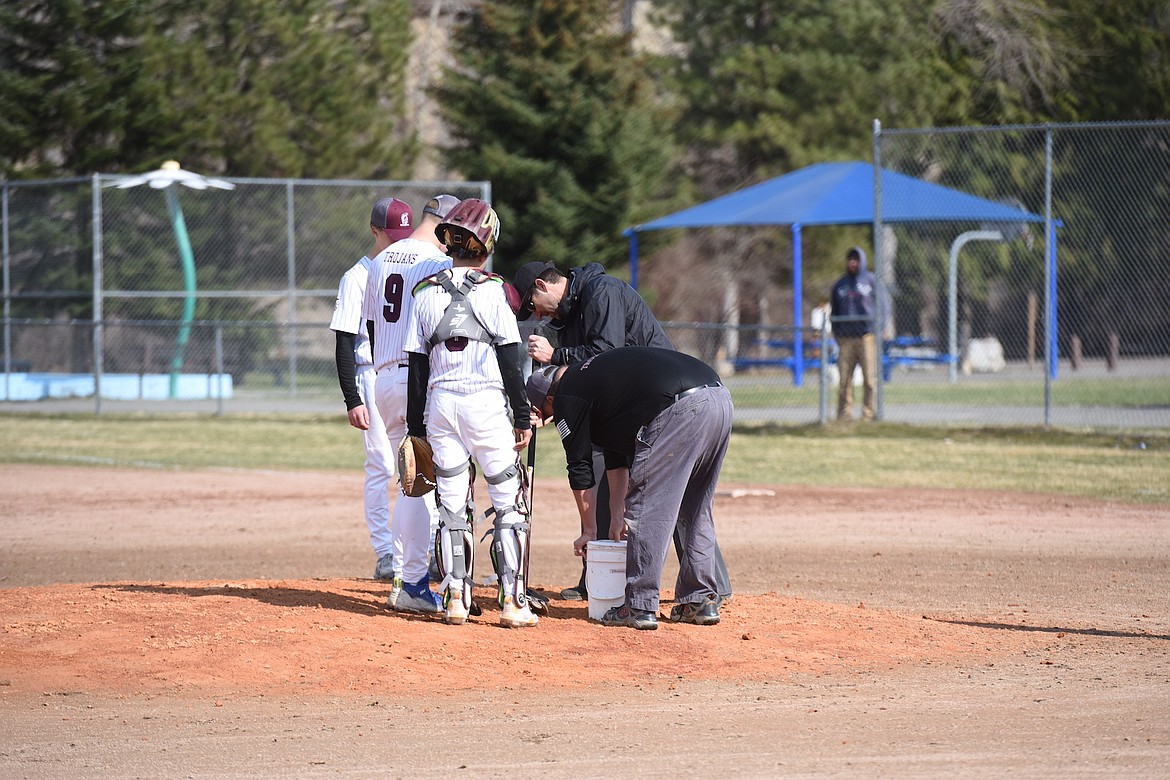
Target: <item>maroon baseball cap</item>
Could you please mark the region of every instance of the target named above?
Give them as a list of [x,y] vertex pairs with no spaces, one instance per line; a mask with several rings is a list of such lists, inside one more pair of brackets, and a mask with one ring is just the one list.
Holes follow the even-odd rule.
[[384,198],[376,203],[372,209],[370,222],[373,226],[384,230],[392,240],[396,241],[409,237],[413,231],[413,214],[409,205],[402,201],[395,198]]

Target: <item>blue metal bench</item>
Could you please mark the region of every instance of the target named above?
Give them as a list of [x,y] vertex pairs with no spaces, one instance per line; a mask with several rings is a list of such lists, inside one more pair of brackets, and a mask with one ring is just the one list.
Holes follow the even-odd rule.
[[912,366],[924,364],[941,364],[946,365],[956,362],[956,356],[938,351],[935,339],[929,337],[913,336],[900,336],[883,341],[883,381],[889,382],[892,368],[899,365]]
[[[936,342],[933,338],[916,336],[900,336],[883,341],[882,369],[884,382],[889,382],[893,367],[932,364],[950,365],[958,360],[956,356],[938,352]],[[736,369],[757,368],[783,368],[795,371],[795,358],[791,355],[796,343],[790,339],[762,339],[755,342],[756,346],[769,349],[786,351],[790,354],[773,357],[737,357],[731,361]],[[821,345],[819,341],[811,342],[805,341],[802,368],[817,370],[823,365],[820,355]],[[828,348],[830,365],[837,363],[837,353],[834,343],[830,341]]]

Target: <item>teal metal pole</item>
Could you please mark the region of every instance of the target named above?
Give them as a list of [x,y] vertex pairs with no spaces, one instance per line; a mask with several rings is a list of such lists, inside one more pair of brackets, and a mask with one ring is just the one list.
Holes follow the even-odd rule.
[[183,365],[186,346],[188,342],[195,310],[196,277],[193,253],[178,197],[173,187],[167,187],[166,192],[168,208],[181,259],[184,281],[185,296],[175,352],[172,358],[169,391],[169,396],[172,400],[177,397],[179,374]]

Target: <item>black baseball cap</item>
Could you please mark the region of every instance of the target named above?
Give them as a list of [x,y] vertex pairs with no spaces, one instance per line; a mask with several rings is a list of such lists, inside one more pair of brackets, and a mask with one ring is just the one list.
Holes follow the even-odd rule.
[[533,261],[520,266],[513,279],[513,285],[520,296],[520,307],[516,317],[520,322],[529,319],[533,312],[530,305],[532,289],[536,279],[547,270],[555,268],[553,263]]
[[553,365],[547,365],[532,372],[526,383],[526,391],[531,407],[539,414],[551,386],[561,366]]

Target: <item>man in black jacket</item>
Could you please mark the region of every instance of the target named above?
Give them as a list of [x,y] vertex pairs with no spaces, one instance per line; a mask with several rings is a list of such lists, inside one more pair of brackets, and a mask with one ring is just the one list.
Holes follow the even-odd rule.
[[[567,367],[549,366],[531,374],[527,382],[528,400],[541,419],[552,418],[565,449],[569,479],[579,509],[582,533],[574,543],[574,553],[584,556],[588,542],[598,538],[597,524],[586,495],[594,483],[592,449],[602,449],[607,470],[628,469],[629,481],[625,504],[627,552],[625,602],[605,612],[602,624],[655,630],[660,598],[660,577],[675,526],[683,531],[672,621],[709,625],[719,622],[717,545],[713,517],[713,498],[730,437],[733,409],[730,395],[715,371],[697,359],[678,351],[645,347],[619,347]],[[610,530],[609,539],[621,539],[624,531],[616,522]]]
[[[560,366],[572,365],[609,350],[627,346],[653,347],[673,350],[673,345],[639,293],[627,283],[607,274],[601,264],[592,262],[563,274],[551,263],[535,261],[521,266],[514,278],[513,284],[521,298],[518,320],[523,321],[532,316],[551,318],[552,333],[559,343],[555,346],[545,335],[533,334],[528,337],[527,353],[536,363]],[[601,538],[608,538],[611,515],[621,516],[625,490],[612,490],[598,449],[594,454],[594,489],[585,498],[596,506],[597,528]],[[732,595],[731,583],[722,554],[716,545],[718,595],[727,601]],[[562,597],[571,600],[587,598],[584,567],[578,585],[562,591]],[[675,536],[676,551],[681,561],[683,528]],[[624,473],[616,477],[624,483]]]
[[625,346],[651,346],[673,350],[671,342],[641,296],[628,284],[606,273],[599,263],[593,262],[570,270],[568,276],[561,274],[552,263],[531,262],[519,268],[513,283],[521,297],[520,321],[526,320],[532,315],[551,318],[557,331],[559,346],[554,347],[546,337],[536,334],[528,336],[528,354],[540,364],[570,365],[610,349]]

